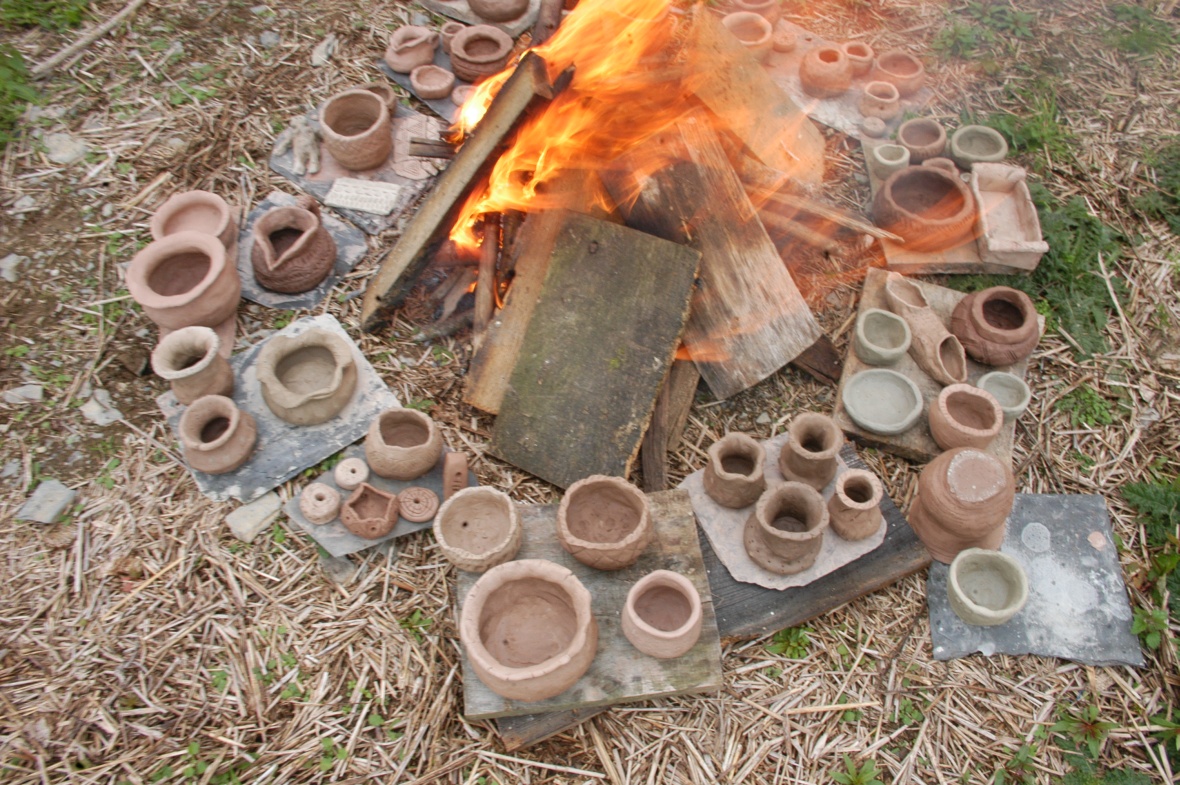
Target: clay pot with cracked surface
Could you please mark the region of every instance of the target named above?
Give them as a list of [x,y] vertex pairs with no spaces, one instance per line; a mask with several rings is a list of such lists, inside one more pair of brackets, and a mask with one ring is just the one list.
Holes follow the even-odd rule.
[[455,84],[455,75],[444,68],[431,64],[416,67],[410,74],[411,87],[421,100],[435,100],[450,96]]
[[843,540],[854,541],[862,540],[876,533],[883,523],[883,516],[879,506],[884,495],[880,480],[871,472],[859,469],[850,469],[837,476],[834,492],[828,503],[831,527]]
[[908,97],[919,91],[925,83],[925,69],[923,64],[915,57],[899,49],[892,49],[878,55],[870,74],[870,79],[877,81],[885,81],[895,85],[903,98]]
[[970,548],[961,552],[952,561],[948,575],[948,598],[952,609],[965,624],[980,626],[996,626],[1007,622],[1023,608],[1029,596],[1028,578],[1024,569],[1016,559],[1002,552]]
[[668,570],[657,570],[646,575],[634,584],[629,591],[621,615],[621,625],[624,635],[633,646],[646,655],[662,659],[681,657],[695,645],[700,635],[703,616],[699,593],[694,585],[684,576]]
[[376,168],[385,163],[391,153],[393,143],[392,126],[388,107],[380,96],[368,89],[350,89],[332,96],[321,108],[319,118],[323,143],[334,159],[343,167],[351,171],[362,171]]
[[482,572],[514,558],[522,543],[523,531],[515,505],[507,493],[485,486],[463,488],[446,500],[435,517],[433,527],[435,537],[444,556],[459,568],[471,572]]
[[859,104],[860,113],[866,117],[877,117],[883,120],[891,120],[901,114],[900,95],[893,84],[881,81],[870,81],[863,89]]
[[852,65],[842,48],[834,46],[820,46],[807,51],[801,58],[799,76],[803,90],[808,94],[818,98],[832,98],[840,96],[850,88],[852,77]]
[[388,535],[395,527],[398,521],[398,512],[399,508],[397,496],[366,483],[361,483],[341,506],[339,517],[343,526],[356,536],[366,539],[375,539]]
[[274,414],[285,421],[297,425],[312,425],[324,422],[336,416],[350,401],[356,389],[357,373],[355,360],[349,344],[337,333],[318,328],[312,328],[293,336],[280,334],[271,337],[259,352],[257,360],[257,376],[264,401]]
[[943,385],[965,382],[967,377],[966,355],[961,343],[950,333],[930,306],[920,287],[915,283],[896,273],[889,273],[885,286],[886,300],[890,310],[905,319],[910,328],[911,336],[910,355],[927,374]]
[[959,552],[968,548],[998,549],[1004,537],[1006,519],[1012,508],[1015,494],[1015,482],[1010,468],[997,458],[971,447],[960,447],[942,453],[924,467],[919,477],[918,494],[907,516],[911,526],[934,558],[948,564]]
[[985,390],[965,383],[945,386],[930,407],[929,416],[929,427],[935,441],[943,450],[958,447],[972,447],[983,450],[995,439],[1003,425],[1003,414],[999,404],[993,396]]
[[634,564],[654,536],[647,497],[642,491],[622,478],[599,475],[593,475],[576,482],[567,489],[558,508],[557,521],[557,537],[563,548],[583,564],[600,570],[618,570]]
[[822,547],[824,533],[829,528],[830,516],[822,495],[808,484],[788,481],[768,489],[759,500],[745,525],[743,537],[745,549],[752,560],[762,568],[779,575],[791,575],[804,571],[813,565]]
[[416,67],[432,62],[439,40],[439,34],[424,27],[415,25],[406,25],[399,28],[391,35],[384,57],[385,63],[395,72],[408,74]]
[[451,59],[452,71],[457,78],[474,83],[499,72],[505,68],[512,54],[514,43],[510,36],[498,28],[490,25],[474,25],[456,34],[451,43]]
[[336,518],[340,511],[342,503],[340,494],[337,490],[326,484],[317,482],[307,485],[300,495],[299,504],[300,511],[309,522],[316,525],[322,525],[328,523]]
[[209,474],[224,474],[236,470],[248,461],[252,454],[257,440],[256,422],[250,414],[238,408],[230,398],[218,395],[208,395],[194,401],[181,416],[178,429],[186,461],[192,469]]
[[528,9],[529,0],[469,0],[469,5],[472,11],[482,19],[492,22],[505,22],[517,19]]
[[212,328],[194,325],[177,330],[164,337],[153,351],[150,364],[156,374],[170,383],[172,391],[181,404],[187,405],[206,395],[232,396],[234,388],[234,373],[226,358],[220,354],[220,339]]
[[313,289],[321,283],[332,270],[336,260],[336,244],[331,235],[322,224],[319,205],[313,197],[301,195],[294,206],[280,206],[272,208],[257,219],[252,228],[253,243],[251,251],[251,261],[255,278],[260,285],[270,290],[285,293],[301,293]]
[[748,11],[739,11],[723,16],[722,23],[741,43],[752,56],[761,63],[768,57],[772,47],[773,35],[772,23],[760,14]]
[[1040,339],[1040,328],[1034,304],[1025,293],[1009,287],[997,286],[967,295],[958,304],[952,313],[950,331],[959,339],[968,355],[980,363],[995,366],[1010,365],[1024,359],[1033,351]]
[[765,452],[761,444],[745,433],[727,433],[708,448],[708,460],[703,473],[703,485],[706,492],[716,503],[728,508],[742,508],[754,503],[766,489],[765,465]]
[[412,480],[429,472],[438,462],[443,450],[442,434],[434,422],[427,414],[414,409],[395,407],[381,412],[371,423],[365,443],[366,459],[373,472],[382,477],[398,480]]
[[154,241],[182,231],[195,231],[211,235],[219,239],[228,251],[235,247],[238,239],[238,229],[233,210],[223,198],[211,192],[200,190],[172,194],[156,211],[148,223]]
[[837,456],[844,442],[843,432],[829,416],[813,412],[804,412],[795,417],[788,427],[788,438],[780,452],[778,466],[786,480],[804,483],[818,490],[824,488],[835,475],[838,467]]
[[857,41],[850,41],[841,44],[841,48],[850,63],[853,78],[859,78],[867,75],[873,65],[875,54],[873,48],[867,44]]

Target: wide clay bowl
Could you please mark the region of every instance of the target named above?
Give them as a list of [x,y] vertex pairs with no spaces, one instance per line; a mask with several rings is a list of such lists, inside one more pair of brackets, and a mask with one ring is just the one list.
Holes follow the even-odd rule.
[[257,358],[257,376],[264,401],[275,415],[287,422],[297,425],[312,425],[324,422],[336,416],[350,401],[356,388],[357,377],[356,364],[351,350],[346,340],[335,333],[314,327],[296,335],[275,335],[264,344]]
[[512,559],[522,543],[522,529],[514,503],[505,493],[495,489],[481,486],[465,488],[448,498],[435,517],[433,528],[436,540],[446,558],[461,569],[473,572],[482,572]]
[[930,408],[929,427],[934,440],[942,449],[947,450],[957,447],[972,447],[984,450],[998,434],[1003,424],[1003,414],[997,401],[987,391],[968,384],[954,384],[943,388]]
[[617,570],[634,564],[653,537],[651,518],[647,498],[639,489],[621,478],[593,475],[571,485],[563,497],[558,510],[558,538],[563,547],[580,562],[596,569]]
[[769,55],[772,46],[773,30],[772,23],[760,14],[747,11],[738,11],[727,15],[722,19],[722,23],[746,48],[757,60],[763,60]]
[[951,563],[948,575],[948,595],[952,610],[967,624],[979,626],[996,626],[1008,621],[1023,608],[1028,599],[1029,589],[1027,575],[1021,564],[1009,555],[996,551],[972,548],[960,552]]
[[149,225],[153,239],[158,240],[181,231],[195,231],[218,237],[228,248],[236,239],[237,227],[232,210],[223,198],[211,192],[200,190],[195,190],[172,195],[157,209],[150,220]]
[[1031,403],[1031,391],[1026,382],[1018,376],[1011,373],[1000,371],[995,371],[983,375],[976,381],[976,386],[990,393],[1000,405],[1005,422],[1011,422],[1019,418]]
[[941,124],[931,118],[913,118],[901,124],[898,130],[897,137],[899,143],[910,150],[912,163],[916,164],[942,155],[947,143],[947,137],[944,129]]
[[938,251],[956,247],[971,240],[976,214],[975,201],[966,185],[957,177],[940,168],[929,166],[910,166],[894,172],[882,185],[873,201],[873,217],[879,226],[903,237],[907,248],[919,251]]
[[920,90],[925,81],[925,67],[917,58],[899,49],[893,49],[877,55],[870,77],[873,81],[885,81],[895,85],[903,98],[910,96]]
[[1009,150],[1007,142],[1001,133],[987,126],[973,125],[965,125],[957,129],[951,136],[949,142],[949,155],[954,162],[964,169],[969,169],[976,163],[998,163],[1006,158]]
[[691,649],[699,638],[703,617],[700,597],[694,585],[682,575],[668,570],[658,570],[642,577],[629,591],[621,617],[621,625],[625,636],[640,651],[650,656],[663,659],[680,657]]
[[923,408],[923,398],[917,385],[905,375],[889,369],[869,369],[856,374],[847,382],[843,391],[842,398],[846,411],[855,424],[865,430],[882,435],[892,435],[902,433],[914,425],[921,416]]

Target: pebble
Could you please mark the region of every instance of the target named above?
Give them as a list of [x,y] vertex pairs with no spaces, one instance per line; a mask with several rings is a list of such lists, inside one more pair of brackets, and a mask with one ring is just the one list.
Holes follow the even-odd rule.
[[27,212],[36,209],[36,200],[30,195],[26,195],[19,198],[14,202],[12,212],[15,213]]
[[346,585],[354,580],[359,571],[358,567],[347,557],[334,557],[321,554],[319,557],[321,566],[326,576],[332,581],[341,585]]
[[9,460],[0,471],[0,479],[10,479],[17,476],[21,470],[21,462],[18,460]]
[[755,422],[760,425],[766,425],[771,423],[772,419],[768,413],[762,412],[757,418]]
[[251,7],[250,12],[255,15],[260,15],[271,12],[270,7],[264,4]]
[[103,205],[101,213],[104,218],[109,218],[113,216],[115,209],[114,204],[108,203]]
[[2,259],[0,259],[0,278],[8,282],[13,283],[17,282],[20,278],[19,267],[29,261],[29,257],[19,255],[14,253],[10,253]]
[[281,41],[280,35],[276,32],[268,30],[261,33],[258,40],[261,47],[268,49],[273,48],[279,45]]
[[88,146],[81,140],[68,134],[62,133],[47,134],[43,140],[47,150],[47,156],[51,162],[65,165],[69,165],[83,158],[89,150]]
[[314,67],[322,67],[327,65],[338,48],[338,41],[337,36],[333,33],[329,33],[313,50],[311,56],[311,65]]
[[76,496],[76,492],[57,480],[47,479],[40,483],[29,498],[16,514],[16,519],[30,521],[45,524],[52,524],[65,512]]
[[100,426],[106,426],[123,419],[123,413],[114,407],[110,394],[105,389],[95,389],[93,394],[80,409],[83,416],[88,420]]
[[44,390],[42,385],[30,383],[5,391],[3,395],[3,400],[7,403],[15,405],[22,405],[41,402],[44,396]]
[[233,535],[238,539],[247,543],[251,543],[268,527],[278,518],[281,508],[281,502],[277,493],[271,491],[258,499],[242,506],[227,515],[225,520]]
[[25,116],[28,122],[34,123],[42,119],[55,120],[60,119],[65,113],[65,107],[56,105],[45,107],[31,105],[26,109]]

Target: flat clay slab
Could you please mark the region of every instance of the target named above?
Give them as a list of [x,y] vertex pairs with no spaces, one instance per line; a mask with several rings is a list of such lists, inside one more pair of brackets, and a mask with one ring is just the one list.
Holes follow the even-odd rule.
[[[439,99],[423,99],[412,87],[409,74],[396,72],[382,60],[378,60],[376,65],[383,74],[408,91],[425,104],[449,124],[453,124],[458,116],[459,106],[452,101],[449,96]],[[450,57],[439,47],[435,52],[433,63],[449,71],[452,71]],[[470,85],[470,83],[456,78],[455,86]]]
[[[297,426],[280,419],[272,413],[263,399],[257,379],[256,359],[263,341],[229,358],[235,377],[234,403],[256,419],[258,440],[252,457],[235,471],[226,474],[212,475],[189,469],[201,493],[215,501],[226,501],[231,498],[244,502],[249,502],[335,453],[365,435],[371,422],[382,410],[399,405],[398,400],[335,318],[327,314],[298,320],[275,334],[294,336],[317,326],[338,334],[349,343],[357,368],[357,384],[353,397],[337,416],[326,422],[310,426]],[[184,408],[170,391],[155,399],[179,442],[178,425]]]
[[504,22],[490,22],[481,18],[473,12],[467,0],[422,0],[421,5],[431,11],[465,23],[470,25],[479,24],[492,24],[515,38],[534,25],[540,8],[540,0],[530,0],[528,7],[520,17]]
[[[813,567],[793,575],[778,575],[762,568],[749,557],[744,545],[744,527],[753,511],[754,505],[739,509],[727,508],[716,503],[705,491],[703,483],[704,469],[687,476],[678,487],[690,493],[694,511],[717,556],[735,580],[777,590],[804,586],[876,549],[885,539],[886,525],[884,519],[877,532],[863,541],[846,541],[829,528],[824,535],[823,545]],[[789,436],[784,433],[762,443],[766,450],[765,471],[769,487],[785,481],[778,467],[779,455]],[[835,488],[835,477],[822,491],[825,501],[831,498]],[[849,469],[843,459],[838,456],[837,477]]]
[[947,660],[978,652],[988,656],[999,653],[1015,655],[1028,654],[1063,658],[1089,665],[1124,665],[1143,667],[1144,660],[1137,636],[1131,632],[1132,613],[1104,499],[1097,495],[1017,494],[1000,551],[1014,557],[1025,569],[1030,585],[1027,605],[1006,624],[990,627],[966,625],[949,605],[947,583],[950,566],[933,561],[928,573],[928,602],[934,659]]
[[[568,691],[547,700],[527,703],[505,699],[484,686],[471,668],[465,650],[462,654],[466,718],[483,719],[605,706],[657,697],[717,690],[723,684],[719,637],[691,504],[687,492],[675,490],[649,494],[655,537],[634,566],[616,572],[599,571],[581,564],[565,551],[556,539],[557,505],[518,506],[525,537],[516,559],[547,559],[571,569],[592,596],[599,637],[597,654],[587,673]],[[703,621],[699,642],[681,658],[662,660],[644,655],[632,646],[621,631],[620,614],[630,587],[641,577],[657,569],[674,570],[690,580],[701,595]],[[480,575],[458,570],[456,584],[457,620],[467,595]]]
[[313,308],[323,300],[340,279],[353,269],[366,254],[368,250],[364,233],[355,227],[338,218],[329,210],[322,210],[322,223],[336,243],[337,255],[334,267],[320,284],[305,293],[287,294],[271,291],[261,286],[255,279],[251,258],[253,245],[252,228],[256,220],[273,207],[296,205],[296,198],[281,191],[273,191],[251,211],[241,229],[237,265],[242,284],[242,298],[269,307],[288,310]]

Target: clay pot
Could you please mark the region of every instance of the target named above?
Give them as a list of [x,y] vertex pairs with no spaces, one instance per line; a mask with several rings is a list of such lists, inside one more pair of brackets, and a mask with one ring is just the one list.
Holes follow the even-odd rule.
[[722,19],[722,23],[741,43],[752,56],[760,62],[764,61],[768,56],[771,50],[773,31],[772,23],[758,13],[746,11],[738,11],[727,15]]
[[382,412],[372,421],[365,442],[366,459],[373,472],[382,477],[398,480],[412,480],[429,472],[437,463],[442,453],[443,442],[441,433],[432,419],[424,413],[414,409],[395,407]]
[[708,462],[704,468],[703,483],[706,492],[716,503],[729,508],[742,508],[754,503],[766,488],[766,479],[764,470],[765,452],[761,444],[746,434],[734,432],[726,434],[711,445],[708,451]]
[[457,21],[448,21],[442,25],[439,31],[441,49],[449,56],[451,52],[451,43],[455,35],[467,28],[465,24]]
[[833,494],[828,503],[831,528],[844,540],[856,541],[868,538],[879,530],[883,522],[883,516],[879,507],[884,494],[880,481],[868,470],[850,469],[837,476]]
[[634,584],[629,591],[621,615],[621,625],[624,635],[636,649],[649,656],[664,659],[680,657],[689,651],[699,639],[703,617],[700,596],[695,586],[684,576],[668,570],[657,570],[646,575]]
[[460,79],[473,83],[504,70],[513,51],[513,39],[499,28],[488,25],[475,25],[457,33],[451,41],[451,64],[454,75]]
[[873,217],[878,226],[903,237],[907,249],[918,251],[939,251],[954,248],[972,241],[976,214],[975,202],[967,186],[957,177],[937,167],[925,166],[911,166],[893,173],[879,188],[873,204]]
[[1040,329],[1034,304],[1027,294],[1013,288],[997,286],[967,295],[958,304],[952,313],[950,330],[959,339],[968,355],[980,363],[996,366],[1010,365],[1024,359],[1033,351],[1040,339]]
[[337,490],[326,484],[317,482],[306,486],[300,496],[299,505],[300,511],[309,522],[316,525],[326,524],[335,519],[339,514],[342,502],[340,494]]
[[529,0],[469,0],[469,6],[476,15],[485,20],[492,22],[505,22],[517,19],[528,9]]
[[505,698],[522,701],[537,701],[556,696],[573,686],[589,667],[597,651],[598,629],[591,608],[591,595],[569,569],[548,561],[528,559],[504,563],[491,569],[477,580],[465,599],[459,622],[460,638],[474,672],[487,687]]
[[773,26],[780,18],[782,14],[782,5],[781,0],[733,0],[732,7],[735,12],[745,12],[758,14]]
[[352,491],[362,483],[368,480],[370,473],[368,465],[361,458],[345,458],[335,468],[333,475],[336,484],[342,489]]
[[354,535],[367,539],[376,539],[387,535],[397,526],[399,507],[397,494],[389,493],[366,483],[361,483],[341,506],[339,517],[343,526]]
[[873,308],[862,311],[857,320],[854,335],[854,348],[858,358],[871,365],[892,365],[908,352],[912,339],[909,327],[903,318],[889,311]]
[[887,127],[884,120],[878,117],[865,117],[860,122],[858,126],[862,135],[869,138],[878,139],[882,138],[886,135]]
[[893,84],[881,81],[871,81],[864,86],[859,105],[860,113],[866,117],[875,117],[885,120],[890,120],[901,114],[900,95]]
[[455,83],[455,76],[447,69],[431,64],[416,67],[410,74],[411,87],[421,100],[435,100],[450,96]]
[[983,450],[993,441],[1003,425],[1003,414],[997,401],[986,391],[968,384],[953,384],[942,389],[930,408],[929,417],[929,427],[935,441],[943,450],[967,446]]
[[849,60],[854,78],[860,78],[868,74],[873,65],[875,53],[872,47],[862,42],[846,42],[841,45],[842,51]]
[[951,136],[949,143],[949,155],[956,164],[966,170],[970,170],[975,163],[998,163],[1004,160],[1008,153],[1008,143],[1001,133],[987,126],[973,125],[960,126]]
[[181,404],[188,405],[197,399],[206,395],[231,396],[234,388],[234,375],[229,363],[220,353],[220,339],[211,327],[191,326],[173,332],[164,337],[153,351],[150,364],[156,374],[170,383],[174,395]]
[[798,482],[788,481],[769,489],[759,500],[744,529],[744,545],[751,559],[762,568],[779,575],[790,575],[804,571],[813,565],[822,547],[823,535],[829,525],[829,514],[822,495],[812,487]]
[[801,60],[799,74],[802,87],[805,92],[817,98],[833,98],[842,95],[851,86],[852,74],[852,64],[841,48],[833,46],[820,46],[807,51]]
[[393,89],[387,82],[381,81],[375,81],[360,85],[356,88],[370,92],[377,96],[385,105],[387,110],[391,110],[396,106],[397,96]]
[[903,123],[898,130],[897,137],[898,143],[907,148],[910,152],[911,163],[917,164],[929,159],[941,156],[946,147],[947,139],[945,130],[939,122],[929,118],[913,118]]
[[351,89],[338,94],[329,99],[321,109],[319,118],[324,146],[341,166],[352,171],[361,171],[375,168],[385,163],[392,149],[392,127],[388,108],[382,98],[369,90]]
[[172,195],[157,209],[150,220],[149,225],[153,239],[160,240],[167,236],[184,231],[196,231],[216,237],[227,250],[236,246],[238,230],[233,211],[223,198],[213,193],[201,190],[195,190]]
[[[182,231],[152,242],[134,256],[127,272],[127,287],[132,296],[143,308],[145,314],[165,332],[193,325],[217,328],[231,321],[230,337],[241,290],[241,283],[236,266],[228,263],[225,247],[215,236],[201,232]],[[221,352],[227,356],[232,348],[232,340],[226,342],[224,333],[218,330],[222,338]]]
[[838,467],[837,456],[844,442],[843,433],[829,416],[813,412],[804,412],[795,417],[787,428],[788,438],[780,452],[778,466],[786,480],[804,483],[818,490],[824,488],[835,475]]
[[896,273],[889,273],[885,285],[885,294],[890,310],[904,318],[909,326],[912,336],[910,355],[929,376],[943,385],[965,382],[967,377],[966,354],[960,341],[948,331],[936,313],[931,309],[925,296],[917,284]]
[[256,422],[250,414],[238,408],[230,398],[218,395],[208,395],[194,401],[181,416],[178,429],[186,461],[192,469],[214,475],[232,472],[247,462],[253,452],[257,439]]
[[523,531],[515,505],[506,494],[493,488],[476,486],[459,490],[444,503],[435,518],[433,528],[435,537],[444,556],[458,568],[471,572],[482,572],[514,558],[522,543]]
[[880,54],[876,59],[870,74],[871,80],[889,82],[898,88],[901,97],[908,97],[919,91],[924,84],[925,78],[925,69],[920,60],[902,50],[894,49]]
[[384,56],[385,63],[395,72],[408,74],[416,67],[432,62],[439,40],[439,34],[424,27],[413,25],[407,25],[399,28],[392,34]]
[[773,30],[772,39],[772,47],[773,51],[781,53],[786,53],[794,51],[797,46],[797,35],[794,30],[788,28],[781,24],[776,24]]
[[297,425],[311,425],[324,422],[336,416],[350,401],[356,388],[357,372],[353,354],[347,342],[336,333],[314,327],[294,336],[279,334],[272,337],[264,344],[257,357],[257,376],[264,401],[274,414],[285,421]]
[[843,387],[842,400],[846,412],[857,426],[867,431],[883,435],[892,435],[904,432],[916,423],[923,411],[923,397],[917,385],[906,376],[893,370],[880,368],[862,371],[854,375]]
[[1019,418],[1027,408],[1031,401],[1031,391],[1026,382],[1018,376],[1011,373],[1000,371],[994,371],[983,375],[976,381],[976,386],[990,393],[996,400],[1000,406],[1005,422],[1011,422]]
[[653,533],[647,497],[636,487],[621,478],[593,475],[576,482],[568,488],[560,503],[557,518],[557,537],[563,548],[583,564],[600,570],[617,570],[634,564],[652,539]]
[[471,85],[466,85],[460,84],[453,89],[450,95],[450,100],[457,106],[463,106],[474,94],[476,90],[475,86]]
[[285,293],[301,293],[313,289],[323,281],[331,271],[336,261],[336,243],[321,221],[319,204],[312,197],[304,195],[298,198],[296,206],[281,206],[270,209],[257,219],[252,228],[253,242],[251,260],[255,278],[260,285],[273,291]]
[[997,550],[1003,540],[1006,519],[1012,508],[1015,492],[1015,483],[1010,468],[998,459],[974,448],[962,447],[942,453],[924,467],[919,477],[918,495],[909,512],[908,519],[911,526],[935,559],[948,564],[960,551],[974,547]]
[[904,146],[892,144],[882,144],[867,148],[865,153],[868,166],[873,175],[882,180],[886,180],[894,173],[910,166],[910,153]]
[[978,626],[996,626],[1007,622],[1023,608],[1027,601],[1029,593],[1028,579],[1025,570],[1015,558],[1001,552],[971,548],[960,552],[951,563],[948,575],[948,598],[952,609],[966,624]]
[[466,454],[461,452],[449,452],[444,455],[442,475],[443,499],[448,499],[460,490],[468,486],[468,460]]

